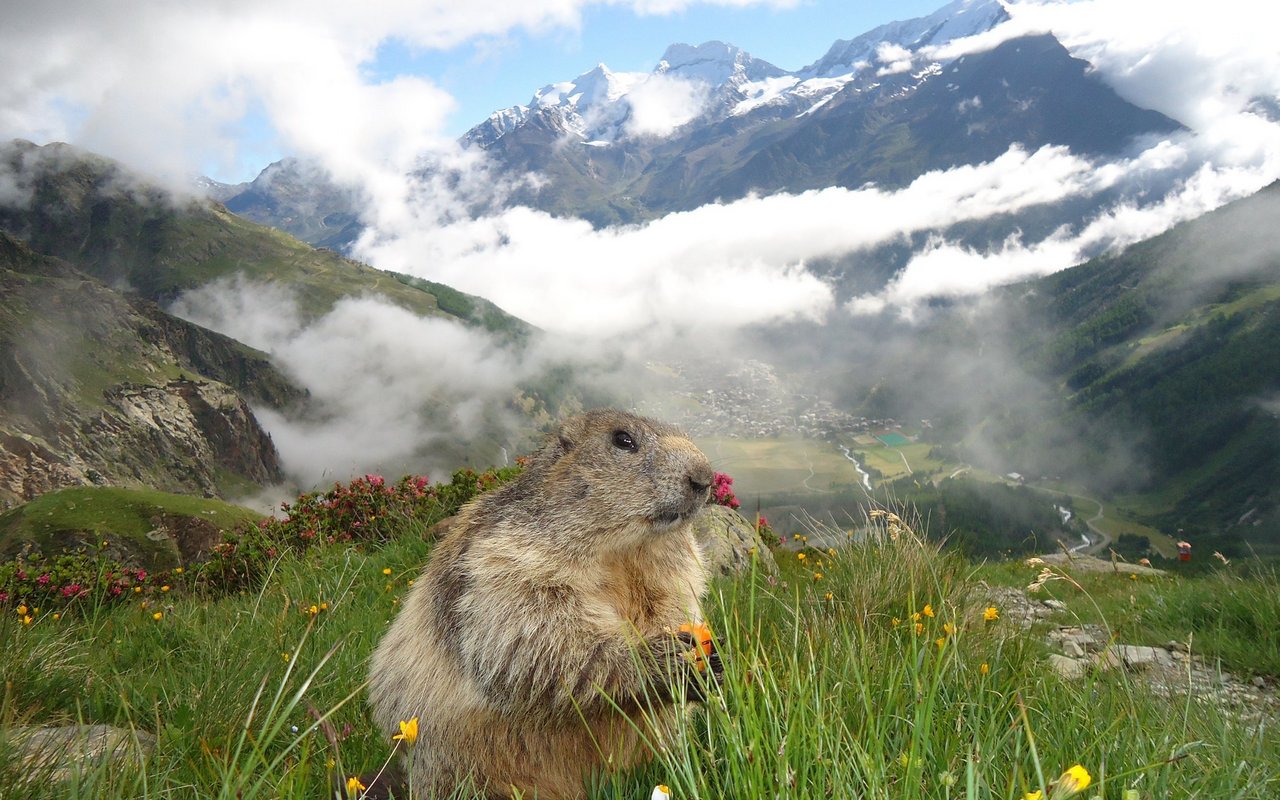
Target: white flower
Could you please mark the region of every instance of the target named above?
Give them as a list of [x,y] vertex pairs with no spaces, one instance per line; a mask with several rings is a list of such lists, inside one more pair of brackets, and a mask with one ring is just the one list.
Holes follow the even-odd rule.
[[660,784],[660,785],[655,786],[651,796],[651,800],[670,800],[671,796],[668,786]]

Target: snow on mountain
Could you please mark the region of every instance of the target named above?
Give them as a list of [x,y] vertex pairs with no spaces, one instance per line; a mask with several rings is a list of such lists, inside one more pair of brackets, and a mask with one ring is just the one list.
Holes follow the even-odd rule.
[[816,62],[799,70],[797,74],[802,78],[855,76],[884,61],[882,49],[885,43],[913,53],[923,47],[938,45],[985,31],[1008,19],[1008,14],[1000,0],[957,0],[924,17],[887,23],[850,40],[839,40]]
[[666,135],[699,117],[713,120],[752,114],[767,108],[775,115],[802,116],[820,108],[842,90],[864,91],[877,87],[882,76],[924,67],[912,79],[919,83],[938,71],[912,62],[917,50],[984,31],[1009,18],[1000,0],[956,0],[926,17],[886,24],[853,39],[837,41],[820,60],[793,73],[781,69],[730,44],[714,41],[698,45],[672,44],[651,73],[616,73],[602,64],[570,81],[551,84],[538,90],[528,104],[501,110],[463,136],[465,141],[485,148],[542,114],[548,127],[569,133],[589,144],[600,146],[634,135]]

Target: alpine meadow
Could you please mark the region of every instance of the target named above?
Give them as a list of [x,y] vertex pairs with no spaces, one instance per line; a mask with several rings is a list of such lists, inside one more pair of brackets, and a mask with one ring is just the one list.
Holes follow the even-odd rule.
[[1280,797],[1280,226],[1280,51],[1254,3],[1136,0],[867,0],[540,0],[319,2],[230,0],[215,9],[132,0],[107,5],[61,0],[0,10],[0,339],[0,798],[722,800],[784,799],[1146,800]]

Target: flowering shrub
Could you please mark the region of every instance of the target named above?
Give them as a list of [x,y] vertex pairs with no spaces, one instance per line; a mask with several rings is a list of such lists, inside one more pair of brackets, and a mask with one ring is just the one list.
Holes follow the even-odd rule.
[[215,557],[201,566],[201,583],[233,589],[258,583],[269,565],[285,548],[300,552],[317,545],[356,542],[383,543],[403,533],[407,521],[429,526],[457,512],[462,505],[477,495],[518,475],[522,467],[516,466],[477,472],[471,469],[456,470],[450,483],[431,485],[426,476],[409,475],[390,485],[380,475],[365,475],[346,484],[337,483],[327,491],[300,494],[294,502],[281,504],[281,514],[260,520],[257,526],[229,534],[224,542],[214,548]]
[[711,498],[713,502],[734,509],[739,509],[740,503],[732,490],[733,478],[724,473],[715,472],[711,492]]
[[477,472],[470,469],[457,470],[448,484],[431,485],[425,476],[406,476],[391,485],[378,475],[367,475],[323,492],[302,493],[294,502],[282,504],[280,514],[225,534],[207,561],[154,574],[113,561],[100,551],[72,553],[51,556],[33,555],[0,564],[0,607],[22,604],[51,609],[78,602],[97,603],[142,599],[150,595],[198,588],[218,595],[258,585],[273,560],[288,549],[300,553],[312,547],[342,543],[384,542],[404,533],[408,521],[427,526],[455,513],[471,498],[519,474],[520,466]]
[[766,517],[758,514],[756,522],[756,530],[762,542],[769,547],[776,547],[781,545],[782,541],[770,525]]
[[0,564],[0,607],[12,604],[20,604],[49,609],[61,608],[83,601],[115,601],[166,592],[173,588],[187,585],[186,571],[181,568],[155,573],[121,564],[97,553],[69,553],[50,557],[38,554],[25,558]]

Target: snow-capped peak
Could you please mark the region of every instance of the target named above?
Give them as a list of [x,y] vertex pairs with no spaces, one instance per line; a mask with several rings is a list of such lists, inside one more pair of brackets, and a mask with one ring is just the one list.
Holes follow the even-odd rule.
[[710,41],[696,46],[680,43],[669,46],[656,67],[654,73],[698,81],[714,87],[781,76],[786,72],[765,61],[753,58],[750,54],[738,47],[718,41]]
[[885,24],[850,40],[838,40],[822,59],[795,72],[787,72],[730,44],[713,40],[700,45],[672,44],[651,73],[615,73],[602,64],[570,81],[549,84],[537,91],[528,106],[516,106],[500,111],[465,135],[467,140],[486,147],[538,114],[556,115],[555,129],[571,132],[597,147],[625,136],[674,130],[701,115],[719,118],[749,114],[768,106],[773,114],[811,114],[848,87],[855,91],[874,89],[883,75],[909,72],[918,83],[937,72],[931,65],[916,63],[919,49],[980,33],[1009,18],[1001,0],[955,0],[928,16]]
[[805,77],[829,77],[858,71],[881,60],[878,55],[886,44],[896,50],[914,52],[925,46],[938,45],[987,30],[1009,18],[1001,0],[956,0],[926,16],[882,25],[851,40],[838,40],[820,60],[800,70],[799,74]]

